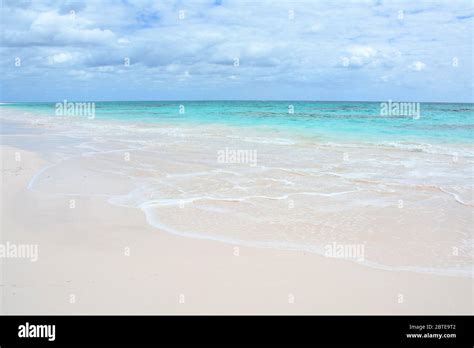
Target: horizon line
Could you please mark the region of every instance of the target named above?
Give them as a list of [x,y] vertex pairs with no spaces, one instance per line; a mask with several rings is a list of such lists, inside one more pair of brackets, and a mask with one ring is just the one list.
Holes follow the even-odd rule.
[[321,103],[328,102],[351,103],[375,103],[390,102],[420,103],[443,104],[474,104],[474,101],[424,101],[402,100],[393,99],[381,100],[319,100],[275,99],[169,99],[141,100],[137,99],[133,100],[89,100],[61,99],[63,100],[35,101],[1,101],[0,105],[15,104],[40,103],[55,103],[67,101],[72,102],[91,102],[95,103],[120,102],[312,102]]

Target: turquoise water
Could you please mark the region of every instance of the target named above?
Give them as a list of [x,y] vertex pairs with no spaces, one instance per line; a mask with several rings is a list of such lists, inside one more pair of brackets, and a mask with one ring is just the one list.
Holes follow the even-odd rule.
[[[1,118],[0,143],[38,153],[49,163],[32,176],[26,188],[39,194],[59,196],[66,200],[75,197],[106,198],[111,205],[142,210],[148,224],[159,230],[186,237],[215,240],[233,245],[252,246],[309,252],[324,255],[324,247],[331,244],[365,245],[364,265],[381,269],[420,272],[472,277],[473,244],[472,231],[474,199],[472,182],[474,157],[473,138],[473,104],[420,104],[420,115],[381,116],[381,103],[353,102],[231,101],[174,101],[152,102],[96,102],[94,119],[83,116],[55,116],[55,103],[0,104]],[[220,153],[229,151],[252,154],[253,161],[246,158],[221,160]],[[459,254],[453,254],[453,247],[458,248]],[[295,113],[288,113],[290,104]]]
[[[317,102],[295,101],[136,101],[132,102],[95,102],[96,120],[118,120],[128,122],[160,122],[178,124],[183,123],[192,124],[215,123],[246,127],[264,127],[283,132],[295,132],[302,135],[328,141],[344,139],[358,141],[384,141],[450,143],[473,144],[474,117],[474,104],[424,103],[420,103],[420,116],[417,120],[413,115],[389,116],[381,116],[381,104],[377,102]],[[1,106],[19,108],[51,115],[55,115],[55,103],[18,103]],[[181,104],[184,108],[184,112],[180,113]],[[294,113],[289,113],[292,105]]]

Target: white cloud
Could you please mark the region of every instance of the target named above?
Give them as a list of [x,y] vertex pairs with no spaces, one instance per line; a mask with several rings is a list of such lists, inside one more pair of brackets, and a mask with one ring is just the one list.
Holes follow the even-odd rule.
[[372,58],[376,56],[377,55],[377,51],[373,48],[369,46],[352,46],[347,49],[347,50],[349,54],[349,65],[354,66],[361,66],[366,64],[370,62]]
[[409,67],[410,69],[416,71],[421,71],[425,69],[426,68],[426,64],[420,61],[416,61],[409,65]]
[[48,11],[44,12],[38,12],[28,28],[20,28],[16,30],[10,27],[6,27],[3,34],[4,45],[21,46],[32,46],[36,45],[49,46],[79,45],[88,44],[106,44],[114,39],[115,35],[111,30],[98,28],[92,21],[78,15],[60,14],[55,11]]
[[54,64],[59,63],[59,64],[67,62],[73,59],[73,57],[69,52],[66,52],[62,53],[54,54],[49,60],[51,64]]
[[314,23],[312,26],[311,24],[310,31],[314,33],[320,31],[321,29],[321,24],[319,23]]
[[366,45],[353,45],[346,48],[347,53],[342,59],[344,65],[348,65],[350,67],[360,67],[367,66],[371,67],[384,66],[393,66],[396,62],[401,57],[401,53],[397,49],[390,47],[374,47]]
[[130,40],[129,40],[125,38],[119,38],[117,41],[118,44],[121,45],[126,45],[130,44]]

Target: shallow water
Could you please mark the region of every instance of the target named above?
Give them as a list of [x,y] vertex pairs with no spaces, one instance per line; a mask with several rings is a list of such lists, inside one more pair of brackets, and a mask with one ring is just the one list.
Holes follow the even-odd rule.
[[[181,125],[214,123],[230,125],[251,126],[267,128],[287,134],[290,130],[298,135],[323,140],[339,140],[343,137],[354,140],[389,142],[446,143],[472,143],[474,126],[473,121],[474,104],[424,103],[419,103],[419,114],[415,113],[415,109],[400,110],[401,115],[382,116],[384,108],[381,103],[369,102],[324,102],[280,101],[151,101],[147,102],[94,102],[96,120],[115,120],[152,123],[172,123]],[[54,116],[58,110],[55,103],[21,103],[4,105],[1,107],[17,108]]]
[[[2,143],[40,151],[52,164],[32,178],[29,189],[55,195],[92,195],[104,197],[112,204],[138,208],[144,211],[148,223],[168,232],[198,238],[207,238],[235,244],[299,250],[327,255],[329,248],[363,246],[363,255],[340,254],[343,258],[372,267],[472,277],[473,243],[473,123],[472,104],[421,104],[421,117],[380,117],[380,103],[235,102],[136,102],[132,103],[96,103],[96,119],[54,116],[54,104],[2,105],[3,130]],[[295,114],[288,114],[288,105],[294,105]],[[179,105],[185,105],[185,114],[179,114]]]

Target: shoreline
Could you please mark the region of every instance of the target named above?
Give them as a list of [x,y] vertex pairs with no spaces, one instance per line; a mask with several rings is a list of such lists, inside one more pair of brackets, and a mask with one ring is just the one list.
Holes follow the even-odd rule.
[[[46,163],[36,154],[2,145],[2,240],[13,242],[36,241],[39,246],[39,258],[37,262],[3,259],[3,300],[2,313],[7,314],[132,314],[394,314],[472,314],[472,279],[405,272],[375,270],[349,262],[305,252],[239,247],[237,256],[235,246],[214,241],[194,239],[172,235],[147,225],[143,212],[136,209],[116,207],[97,197],[79,197],[73,210],[62,197],[47,197],[43,193],[28,191],[26,186],[32,175]],[[14,159],[16,151],[21,153],[22,160],[20,165]],[[127,257],[125,247],[131,253]],[[70,303],[73,295],[76,303]]]

